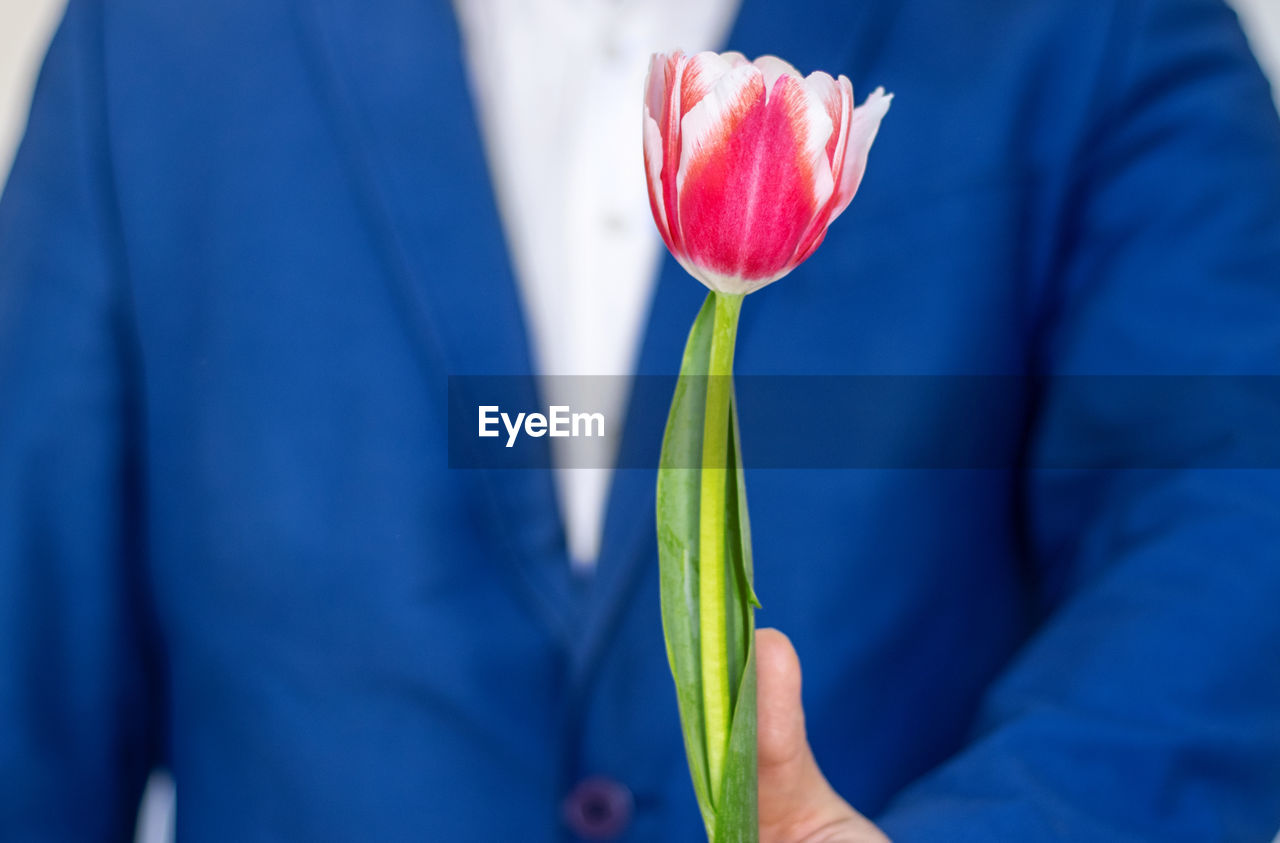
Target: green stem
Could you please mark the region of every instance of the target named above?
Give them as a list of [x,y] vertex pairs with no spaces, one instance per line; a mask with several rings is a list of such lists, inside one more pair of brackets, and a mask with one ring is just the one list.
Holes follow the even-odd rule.
[[727,635],[726,584],[729,573],[726,569],[725,525],[728,439],[734,349],[742,296],[715,293],[715,311],[707,379],[700,487],[699,527],[699,610],[701,671],[711,797],[713,804],[719,797],[732,716]]

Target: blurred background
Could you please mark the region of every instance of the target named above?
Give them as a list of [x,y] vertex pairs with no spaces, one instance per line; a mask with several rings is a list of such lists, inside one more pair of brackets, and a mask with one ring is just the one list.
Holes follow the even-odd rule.
[[[40,60],[61,14],[65,0],[0,0],[0,189],[5,182],[14,150],[21,136],[32,86]],[[1237,10],[1262,64],[1272,78],[1276,101],[1280,105],[1280,0],[1230,0]],[[141,810],[139,843],[164,843],[172,838],[172,814],[175,802],[174,786],[165,776],[155,776]]]

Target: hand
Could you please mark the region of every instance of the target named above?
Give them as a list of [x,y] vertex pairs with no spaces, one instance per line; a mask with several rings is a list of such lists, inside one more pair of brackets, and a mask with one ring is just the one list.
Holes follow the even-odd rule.
[[888,843],[888,838],[872,823],[856,811],[833,790],[818,767],[807,742],[801,696],[801,674],[799,660],[788,638],[775,629],[760,629],[756,635],[758,682],[759,813],[761,843]]

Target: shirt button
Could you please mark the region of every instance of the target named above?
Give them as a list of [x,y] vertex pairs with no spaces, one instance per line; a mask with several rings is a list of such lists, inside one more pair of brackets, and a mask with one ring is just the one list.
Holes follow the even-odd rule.
[[612,779],[603,777],[591,777],[579,782],[563,801],[562,815],[569,828],[580,837],[589,840],[613,840],[621,834],[630,822],[633,806],[632,794],[626,786]]

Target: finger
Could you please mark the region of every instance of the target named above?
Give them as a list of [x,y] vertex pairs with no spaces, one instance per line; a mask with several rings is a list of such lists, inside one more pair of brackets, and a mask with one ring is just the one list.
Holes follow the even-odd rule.
[[813,822],[817,813],[826,811],[833,793],[817,766],[807,742],[801,695],[801,673],[799,661],[791,642],[783,633],[773,629],[760,629],[756,638],[758,681],[758,735],[760,814],[762,830],[794,831]]
[[787,636],[775,629],[760,629],[756,636],[758,687],[759,810],[762,843],[790,843],[811,838],[824,830],[837,828],[875,831],[874,827],[833,790],[819,769],[807,740],[801,694],[801,669],[795,650]]

